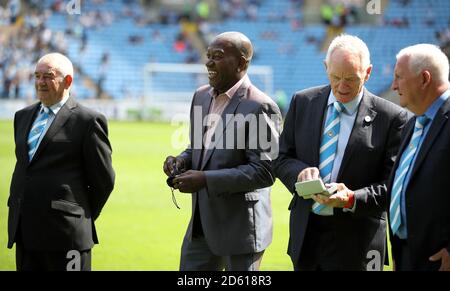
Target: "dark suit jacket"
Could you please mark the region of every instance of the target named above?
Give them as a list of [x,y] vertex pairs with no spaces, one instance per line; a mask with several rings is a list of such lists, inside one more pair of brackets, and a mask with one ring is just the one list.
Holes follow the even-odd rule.
[[[186,235],[189,241],[192,237],[194,222],[194,215],[198,199],[199,212],[202,228],[207,243],[212,252],[217,255],[226,255],[247,254],[264,250],[272,242],[272,216],[270,198],[270,186],[276,181],[271,168],[271,160],[261,160],[261,153],[268,151],[261,143],[260,135],[246,124],[229,120],[225,117],[240,115],[243,117],[253,115],[257,117],[268,117],[257,120],[258,128],[265,131],[267,136],[271,136],[277,151],[279,133],[281,125],[281,114],[279,109],[272,99],[259,90],[249,82],[243,82],[223,112],[224,129],[219,131],[206,155],[202,158],[202,134],[201,124],[194,123],[196,119],[201,122],[208,113],[212,98],[209,93],[211,86],[203,86],[196,91],[193,98],[191,112],[191,147],[179,155],[187,161],[188,167],[197,170],[205,171],[207,186],[196,193],[192,194],[192,215]],[[239,148],[236,142],[238,134],[243,134],[245,145]],[[233,149],[224,148],[234,137]],[[271,126],[267,119],[272,115],[275,120],[275,124]],[[250,147],[251,142],[258,142],[258,147]]]
[[[335,208],[333,219],[337,237],[336,246],[340,253],[343,270],[366,270],[366,264],[371,260],[366,257],[370,250],[377,250],[383,259],[385,253],[386,229],[385,213],[386,199],[386,182],[394,162],[400,141],[400,131],[407,119],[407,113],[398,106],[392,103],[375,96],[364,89],[363,97],[359,106],[354,126],[348,142],[337,178],[337,182],[344,183],[347,187],[355,192],[356,209],[354,213],[346,212],[339,208]],[[323,121],[328,98],[331,89],[329,85],[307,89],[297,93],[293,96],[282,134],[280,138],[280,156],[274,163],[274,171],[290,192],[294,193],[298,174],[306,167],[319,167],[319,152]],[[312,204],[312,199],[305,200],[294,194],[290,206],[290,235],[288,252],[294,264],[298,263],[304,239]],[[364,121],[367,115],[372,120],[368,123]]]
[[[407,223],[407,242],[410,250],[411,266],[412,270],[435,270],[439,269],[441,262],[431,262],[427,259],[445,247],[450,253],[450,193],[448,189],[450,176],[450,122],[448,121],[450,113],[450,99],[448,99],[438,111],[423,142],[415,162],[405,194]],[[392,185],[401,155],[409,142],[414,129],[415,119],[413,117],[405,127],[402,134],[402,140],[397,160],[392,171],[388,186],[388,201],[391,200]],[[390,229],[390,236],[394,261],[398,259],[399,249],[399,239],[393,235]]]
[[107,121],[103,115],[86,108],[69,98],[65,105],[61,108],[42,140],[33,159],[29,163],[27,140],[30,128],[40,107],[40,103],[36,103],[17,112],[14,121],[15,154],[17,160],[12,178],[8,203],[9,208],[8,231],[9,236],[8,247],[11,248],[18,237],[17,231],[21,230],[20,237],[25,249],[50,251],[61,250],[86,250],[92,248],[93,244],[98,242],[94,224],[94,220],[98,217],[113,188],[115,177],[111,161],[111,146],[108,139]]

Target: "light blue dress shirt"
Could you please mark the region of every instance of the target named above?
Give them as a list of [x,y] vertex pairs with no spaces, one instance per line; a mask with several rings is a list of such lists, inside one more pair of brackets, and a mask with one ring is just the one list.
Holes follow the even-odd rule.
[[[450,88],[438,98],[434,101],[424,114],[430,119],[430,122],[424,127],[422,135],[418,143],[416,152],[415,153],[410,166],[406,175],[402,189],[401,196],[400,204],[401,208],[401,219],[402,223],[397,233],[397,236],[402,239],[407,239],[407,229],[406,210],[405,195],[405,191],[409,182],[412,171],[414,167],[415,161],[428,132],[432,124],[437,112],[449,97],[450,95]],[[399,159],[402,157],[398,157]]]
[[[362,89],[357,97],[351,101],[347,103],[340,103],[343,105],[344,109],[340,116],[340,126],[337,149],[334,161],[333,166],[331,177],[331,182],[336,182],[337,178],[348,141],[353,128],[354,123],[356,119],[357,111],[359,105],[363,95],[363,91]],[[328,106],[336,101],[338,101],[331,90],[328,100]],[[331,107],[327,106],[328,109],[327,114],[324,119],[325,120],[330,113],[331,115]]]
[[[45,127],[42,133],[39,138],[37,145],[37,148],[39,148],[39,146],[43,138],[53,122],[56,116],[59,111],[67,101],[69,97],[70,96],[65,96],[61,101],[49,107],[49,118]],[[35,117],[38,118],[42,114],[44,110],[44,106],[41,102],[41,106],[39,110],[39,114]],[[36,152],[38,151],[36,150],[34,154],[33,153],[33,157]]]
[[[344,154],[356,119],[358,108],[363,96],[363,90],[361,90],[357,97],[351,101],[347,103],[340,103],[343,105],[344,109],[340,115],[340,127],[338,140],[338,144],[332,170],[330,183],[336,182]],[[324,118],[325,121],[331,113],[331,106],[328,106],[336,101],[338,101],[331,90],[328,98],[327,109],[328,107],[327,114]],[[345,212],[354,212],[356,208],[356,199],[353,206],[350,210],[345,208],[342,210]]]

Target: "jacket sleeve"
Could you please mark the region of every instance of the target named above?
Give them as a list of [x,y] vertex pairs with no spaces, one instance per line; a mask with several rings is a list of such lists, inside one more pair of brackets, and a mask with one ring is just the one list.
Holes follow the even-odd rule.
[[108,130],[106,118],[102,115],[98,115],[91,120],[85,136],[83,147],[83,153],[86,176],[88,180],[88,187],[92,218],[95,220],[99,216],[102,209],[114,187],[115,177],[115,173],[112,166],[112,150],[110,142],[108,138]]
[[283,131],[280,137],[280,145],[279,156],[273,163],[273,167],[276,177],[278,177],[285,186],[291,193],[295,193],[295,185],[298,175],[301,171],[309,166],[297,158],[295,140],[295,119],[297,108],[297,100],[296,96],[293,96],[288,112],[286,116]]
[[408,112],[401,110],[392,120],[386,144],[384,162],[383,177],[382,181],[370,185],[361,189],[355,190],[355,201],[356,205],[354,213],[357,216],[365,216],[370,215],[373,213],[379,213],[380,209],[383,211],[387,208],[387,183],[397,156],[401,140],[402,129],[403,129],[409,118]]
[[199,130],[194,128],[195,124],[194,123],[195,118],[194,113],[194,108],[196,100],[196,97],[197,93],[195,93],[191,104],[190,113],[190,118],[191,122],[190,127],[190,139],[188,148],[181,153],[176,157],[181,158],[185,161],[185,166],[186,170],[188,170],[192,169],[192,148],[197,145],[193,139],[198,138],[195,134],[194,130]]

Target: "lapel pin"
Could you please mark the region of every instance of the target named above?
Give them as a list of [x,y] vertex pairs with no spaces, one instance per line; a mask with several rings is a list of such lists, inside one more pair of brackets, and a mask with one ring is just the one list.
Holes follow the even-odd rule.
[[371,117],[367,115],[368,116],[365,116],[364,120],[366,123],[370,123],[371,121]]

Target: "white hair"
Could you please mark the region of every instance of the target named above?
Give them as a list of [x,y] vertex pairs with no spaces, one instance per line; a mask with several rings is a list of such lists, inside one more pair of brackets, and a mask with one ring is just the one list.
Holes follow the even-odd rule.
[[364,41],[357,37],[352,35],[345,34],[341,34],[334,38],[329,47],[327,53],[325,61],[328,67],[329,66],[330,60],[332,54],[336,49],[340,49],[356,54],[360,56],[361,65],[363,70],[367,69],[371,65],[370,57],[370,53],[368,48]]
[[37,64],[42,63],[48,63],[52,65],[55,69],[61,73],[63,77],[65,77],[69,75],[73,78],[73,74],[74,72],[72,63],[67,57],[62,54],[58,53],[50,53],[41,57],[37,63]]
[[418,75],[425,70],[428,70],[435,79],[441,83],[447,83],[449,76],[449,59],[442,51],[439,47],[435,45],[422,43],[410,46],[402,49],[396,56],[397,61],[404,56],[408,58],[408,62],[410,71]]

